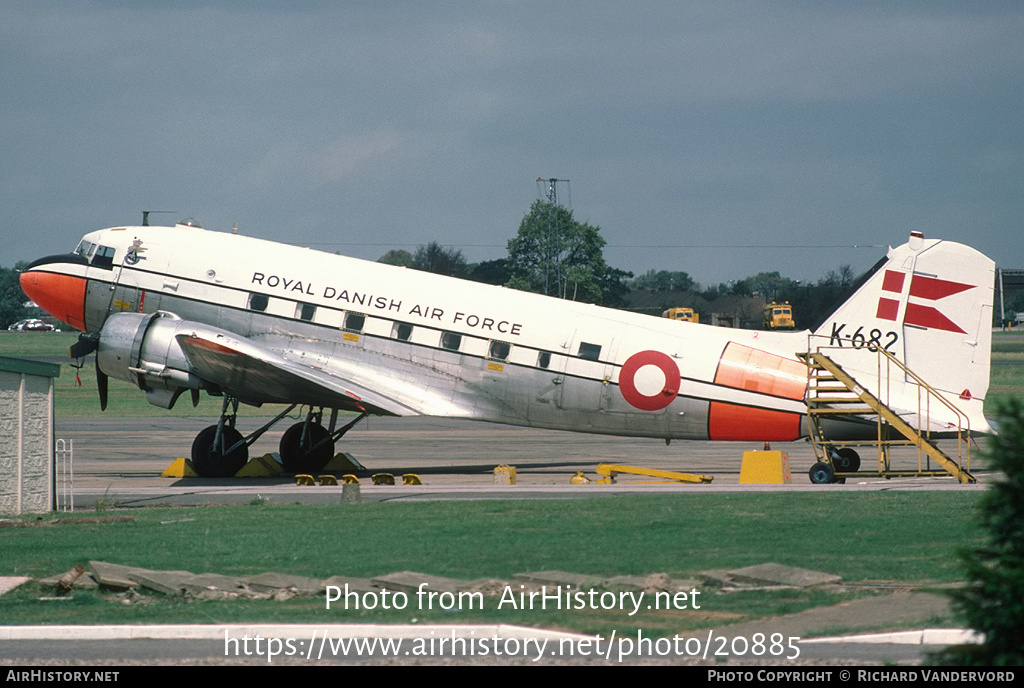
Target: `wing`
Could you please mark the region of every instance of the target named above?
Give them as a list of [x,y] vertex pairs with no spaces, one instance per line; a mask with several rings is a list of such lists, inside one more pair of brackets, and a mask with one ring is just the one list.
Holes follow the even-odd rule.
[[332,374],[288,360],[250,340],[221,333],[192,331],[175,336],[195,374],[241,400],[253,403],[299,403],[373,413],[380,415],[417,415],[417,411],[395,400]]

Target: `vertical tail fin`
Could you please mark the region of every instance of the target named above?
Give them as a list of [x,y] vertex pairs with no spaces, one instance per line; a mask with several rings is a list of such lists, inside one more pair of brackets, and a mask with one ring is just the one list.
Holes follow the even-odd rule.
[[[981,407],[989,386],[995,262],[968,246],[948,241],[926,239],[914,232],[907,244],[889,249],[887,261],[813,333],[812,346],[828,346],[839,363],[867,386],[881,383],[876,357],[852,355],[855,351],[880,345],[969,416],[973,430],[987,430]],[[889,390],[897,396],[889,406],[917,413],[918,402],[910,397],[911,390]]]

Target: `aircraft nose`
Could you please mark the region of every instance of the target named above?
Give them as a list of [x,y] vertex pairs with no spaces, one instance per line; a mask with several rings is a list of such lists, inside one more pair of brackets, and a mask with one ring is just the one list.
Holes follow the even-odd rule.
[[84,331],[86,328],[84,320],[84,309],[86,289],[86,278],[74,275],[69,275],[54,271],[55,263],[49,270],[44,266],[37,266],[38,261],[20,275],[19,279],[22,290],[31,300],[44,310],[60,320],[77,329]]

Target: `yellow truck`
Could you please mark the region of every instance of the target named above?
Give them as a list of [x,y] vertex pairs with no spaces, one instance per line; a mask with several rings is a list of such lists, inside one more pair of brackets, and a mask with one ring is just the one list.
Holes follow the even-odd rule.
[[667,318],[697,323],[699,320],[699,315],[691,308],[673,308],[663,311],[662,316]]
[[792,315],[792,309],[788,302],[781,303],[770,303],[763,307],[763,323],[764,329],[771,330],[794,329],[795,325]]

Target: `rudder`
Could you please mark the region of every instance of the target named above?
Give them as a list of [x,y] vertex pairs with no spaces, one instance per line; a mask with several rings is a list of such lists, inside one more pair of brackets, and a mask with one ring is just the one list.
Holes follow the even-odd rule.
[[[908,243],[889,250],[886,262],[814,332],[813,344],[828,346],[844,367],[866,384],[877,382],[879,375],[876,357],[853,356],[851,351],[880,346],[891,353],[928,384],[942,392],[971,417],[971,426],[980,430],[986,428],[980,408],[989,386],[995,263],[973,248],[954,242],[925,238],[913,232]],[[902,409],[914,409],[916,401],[903,398]]]

